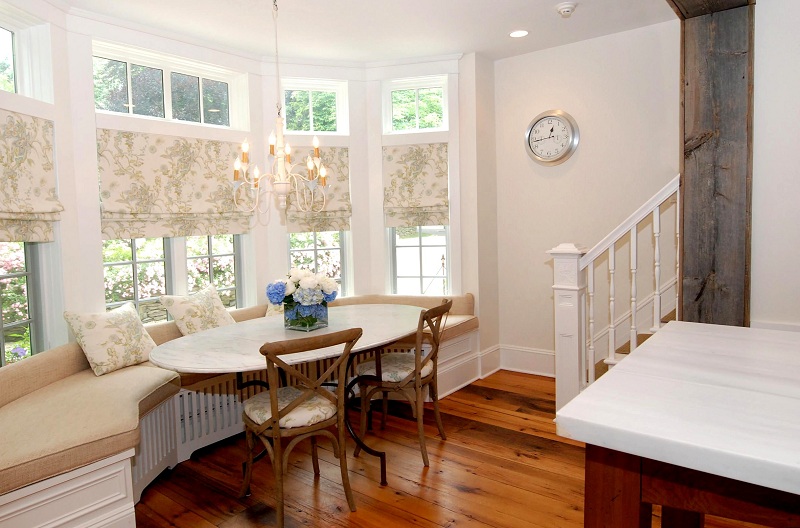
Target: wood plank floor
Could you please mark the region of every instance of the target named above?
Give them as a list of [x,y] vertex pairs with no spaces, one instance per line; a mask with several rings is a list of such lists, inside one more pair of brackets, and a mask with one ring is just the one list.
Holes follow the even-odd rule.
[[[584,451],[581,444],[556,436],[554,423],[554,379],[502,371],[446,397],[441,403],[447,441],[440,440],[431,414],[426,413],[426,434],[431,466],[424,469],[418,447],[416,428],[406,404],[393,405],[384,431],[379,429],[367,435],[367,443],[388,452],[388,486],[381,487],[378,461],[369,455],[349,456],[347,462],[358,511],[350,513],[342,490],[338,465],[327,442],[321,441],[321,477],[315,479],[306,445],[295,448],[285,486],[287,527],[312,526],[393,528],[411,526],[422,527],[569,528],[583,525]],[[168,527],[237,528],[275,525],[272,470],[267,459],[255,465],[250,497],[238,499],[244,450],[243,434],[203,449],[171,471],[166,471],[145,490],[135,512],[139,528]],[[706,527],[727,528],[756,526],[708,517]],[[653,525],[660,526],[657,508]]]

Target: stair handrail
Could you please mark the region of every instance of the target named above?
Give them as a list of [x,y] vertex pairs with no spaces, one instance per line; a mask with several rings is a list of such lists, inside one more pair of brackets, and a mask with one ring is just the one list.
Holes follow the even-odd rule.
[[654,209],[663,203],[679,189],[680,178],[680,174],[678,174],[660,190],[611,232],[580,258],[579,263],[580,270],[584,270],[590,263],[596,259],[612,246],[611,245],[617,241],[645,218],[652,213]]

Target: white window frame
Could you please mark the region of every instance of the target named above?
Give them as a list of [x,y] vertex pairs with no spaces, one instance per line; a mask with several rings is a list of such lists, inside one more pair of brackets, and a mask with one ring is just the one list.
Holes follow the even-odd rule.
[[[185,257],[183,260],[186,264],[182,273],[186,275],[182,279],[187,292],[189,288],[188,283],[188,261],[203,259],[209,261],[209,277],[212,284],[214,283],[213,266],[212,260],[216,257],[229,256],[233,256],[234,260],[235,289],[236,308],[241,308],[243,305],[242,264],[241,235],[233,234],[233,251],[230,253],[214,253],[211,239],[214,235],[199,235],[207,237],[209,250],[207,254],[196,256],[189,256],[186,247],[186,237],[172,238],[172,244],[173,248],[182,244]],[[218,292],[228,290],[232,288],[222,288],[216,287]]]
[[[415,134],[424,133],[449,131],[448,94],[448,75],[429,76],[388,80],[383,82],[382,87],[383,131],[385,135]],[[442,126],[435,128],[419,128],[419,119],[417,119],[417,128],[395,131],[392,127],[392,92],[402,90],[418,90],[426,88],[442,88]],[[419,106],[417,102],[417,111]]]
[[[349,231],[339,230],[339,247],[341,268],[339,279],[339,296],[345,296],[349,294],[350,281],[349,250]],[[289,264],[291,267],[292,259],[292,253],[297,252],[309,251],[309,249],[292,249],[290,237],[292,233],[288,233],[286,239],[287,255]],[[314,261],[316,264],[317,248],[317,231],[314,231],[314,245],[313,249],[314,255]]]
[[[400,278],[418,278],[420,282],[420,291],[419,295],[428,295],[432,296],[443,295],[440,293],[423,293],[424,289],[425,281],[437,278],[436,276],[423,275],[422,270],[422,247],[436,247],[434,246],[424,246],[421,242],[421,235],[418,236],[418,245],[397,246],[396,242],[396,228],[392,227],[387,228],[387,235],[389,243],[390,273],[391,292],[396,295],[398,291],[397,283],[398,279],[397,268],[397,248],[402,247],[407,248],[412,247],[418,249],[420,261],[420,272],[419,276],[404,276]],[[444,280],[447,287],[445,295],[451,294],[453,290],[453,267],[451,264],[451,239],[450,226],[444,225],[445,237],[444,255],[446,260]],[[419,233],[419,228],[424,226],[416,226]]]
[[49,24],[21,10],[6,3],[0,2],[0,25],[13,33],[14,47],[14,62],[16,93],[21,95],[52,104],[54,100],[52,56],[52,50]]
[[[349,135],[349,119],[348,86],[347,81],[319,79],[289,78],[282,78],[281,83],[281,99],[284,121],[284,133],[293,135],[344,136]],[[286,90],[323,91],[336,93],[336,112],[337,128],[336,132],[324,131],[304,131],[288,130],[286,120]]]
[[[128,87],[128,97],[131,98],[130,65],[134,64],[162,70],[164,97],[164,118],[133,114],[132,112],[124,113],[96,109],[96,113],[138,119],[145,119],[222,129],[248,130],[250,126],[249,107],[249,92],[247,74],[221,67],[157,52],[104,41],[93,41],[92,52],[93,56],[127,63]],[[172,72],[195,76],[201,79],[206,79],[224,82],[228,84],[229,126],[174,119],[172,115],[172,103],[171,76]]]
[[0,357],[0,367],[5,366],[5,329],[9,327],[20,326],[27,324],[30,328],[31,342],[31,356],[44,350],[43,301],[41,295],[41,283],[38,244],[34,243],[22,242],[25,256],[25,271],[2,275],[3,278],[18,276],[25,276],[28,308],[28,319],[6,325],[4,322],[0,323],[0,345],[4,351]]

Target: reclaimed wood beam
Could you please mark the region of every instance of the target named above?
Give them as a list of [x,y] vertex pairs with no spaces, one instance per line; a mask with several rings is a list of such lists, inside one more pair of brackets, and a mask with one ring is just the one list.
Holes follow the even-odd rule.
[[681,19],[688,19],[723,11],[756,4],[756,0],[667,0],[667,2]]
[[754,5],[746,6],[683,20],[683,91],[684,113],[682,121],[684,144],[683,175],[681,185],[682,209],[682,302],[681,318],[686,321],[743,326],[749,326],[750,252],[752,159]]

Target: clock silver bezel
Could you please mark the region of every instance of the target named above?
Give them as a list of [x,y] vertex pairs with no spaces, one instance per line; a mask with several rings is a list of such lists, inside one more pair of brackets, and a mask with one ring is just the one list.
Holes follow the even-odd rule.
[[[572,116],[566,112],[556,109],[544,111],[532,119],[526,130],[524,139],[525,143],[526,151],[531,158],[538,163],[545,166],[552,166],[560,164],[567,160],[575,151],[579,143],[580,137],[579,129],[576,122]],[[533,150],[530,143],[530,137],[535,124],[541,120],[549,117],[553,117],[563,119],[571,128],[571,139],[570,143],[556,158],[550,159],[543,158],[536,154]]]

